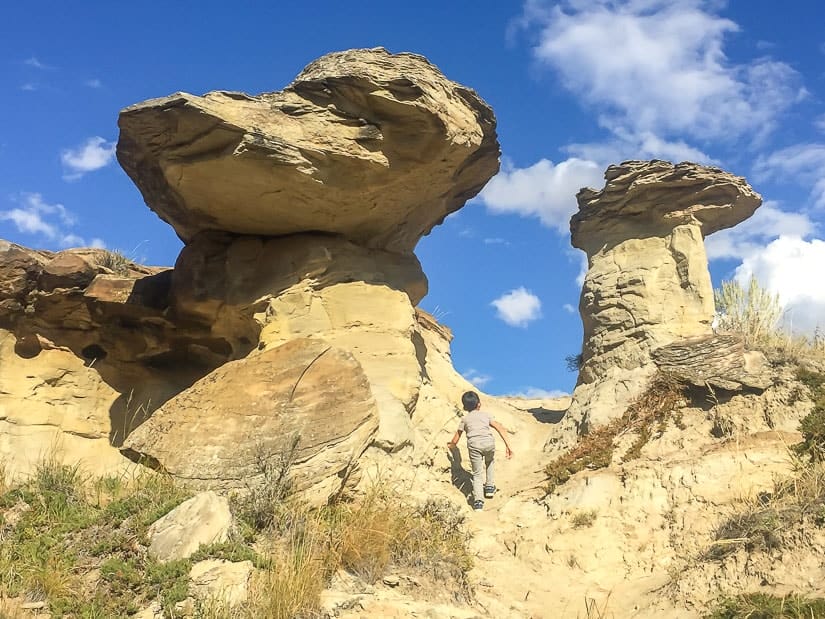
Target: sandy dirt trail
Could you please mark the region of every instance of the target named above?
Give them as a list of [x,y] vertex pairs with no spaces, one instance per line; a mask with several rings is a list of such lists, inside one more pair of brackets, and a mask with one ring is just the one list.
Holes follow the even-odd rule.
[[[503,443],[498,438],[496,457],[496,497],[486,501],[483,511],[473,512],[469,519],[472,536],[471,550],[475,556],[475,567],[470,575],[475,586],[478,609],[489,616],[546,619],[578,616],[584,602],[577,608],[565,608],[559,590],[559,583],[552,582],[541,560],[553,551],[542,532],[547,523],[547,510],[536,501],[544,495],[545,466],[555,455],[544,451],[544,446],[548,438],[559,431],[558,423],[564,411],[535,408],[530,411],[519,411],[493,402],[487,405],[487,410],[509,430],[508,437],[514,452],[512,459],[506,459]],[[462,444],[462,458],[467,458],[466,444]],[[469,462],[465,459],[465,468],[469,469]]]

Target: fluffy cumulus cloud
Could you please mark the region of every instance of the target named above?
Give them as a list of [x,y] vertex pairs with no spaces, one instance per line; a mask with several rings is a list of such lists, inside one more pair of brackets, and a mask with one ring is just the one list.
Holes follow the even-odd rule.
[[516,327],[525,327],[531,322],[541,317],[541,300],[523,286],[505,293],[490,304],[496,309],[496,315],[508,325]]
[[464,378],[475,386],[481,389],[492,380],[492,376],[480,372],[472,368],[461,374]]
[[766,201],[755,213],[752,217],[734,227],[713,234],[706,238],[705,244],[709,260],[722,258],[743,259],[750,257],[762,251],[767,243],[781,237],[807,238],[817,232],[817,226],[808,215],[802,213],[783,211],[776,202]]
[[732,63],[723,51],[725,37],[740,30],[737,24],[715,13],[720,3],[707,0],[567,0],[556,3],[527,0],[522,24],[539,31],[533,53],[538,62],[554,70],[567,88],[599,112],[601,124],[609,128],[620,127],[636,135],[648,134],[658,136],[685,135],[700,139],[734,138],[746,134],[764,134],[772,129],[779,114],[806,95],[799,74],[787,64],[764,56],[746,64]]
[[87,243],[82,237],[70,231],[75,224],[75,217],[61,204],[57,203],[51,204],[45,201],[40,193],[24,193],[16,200],[17,205],[13,208],[6,210],[0,210],[0,221],[6,221],[12,223],[19,232],[37,237],[61,248],[82,246],[105,247],[104,241],[96,238]]
[[75,180],[87,173],[104,167],[111,163],[115,154],[115,142],[110,142],[99,136],[95,136],[86,140],[84,144],[76,148],[63,150],[61,154],[61,161],[65,169],[64,180]]
[[570,216],[577,210],[575,195],[584,186],[602,187],[603,183],[603,173],[601,168],[596,162],[572,158],[556,164],[544,159],[527,168],[516,168],[506,162],[502,171],[487,184],[479,197],[492,213],[510,213],[539,218],[543,224],[565,234],[568,230]]
[[763,179],[791,179],[810,187],[812,201],[817,208],[825,208],[825,143],[808,143],[794,145],[774,152],[758,159],[754,167],[757,177]]
[[822,276],[822,268],[825,263],[825,241],[817,239],[808,241],[794,237],[780,237],[766,246],[763,250],[746,257],[735,273],[736,279],[745,286],[753,275],[761,285],[778,294],[784,309],[783,323],[786,327],[793,331],[812,335],[816,327],[825,328],[825,287],[821,286]]

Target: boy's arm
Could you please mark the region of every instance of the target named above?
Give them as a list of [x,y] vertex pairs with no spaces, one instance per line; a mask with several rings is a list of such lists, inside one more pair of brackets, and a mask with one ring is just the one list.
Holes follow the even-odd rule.
[[512,457],[513,453],[511,447],[507,438],[507,430],[499,423],[495,421],[491,421],[489,426],[496,430],[503,440],[505,444],[506,450],[506,454],[507,458]]
[[454,435],[450,442],[447,443],[447,447],[450,449],[456,447],[457,443],[460,438],[462,431],[461,430],[457,430]]

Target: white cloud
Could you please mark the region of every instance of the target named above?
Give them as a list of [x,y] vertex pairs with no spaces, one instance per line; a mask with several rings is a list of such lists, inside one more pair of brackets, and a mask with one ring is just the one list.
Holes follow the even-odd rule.
[[564,391],[555,389],[549,390],[533,387],[527,387],[518,392],[507,394],[503,397],[516,397],[528,399],[553,399],[565,397],[569,397],[570,394]]
[[692,147],[682,140],[666,140],[650,132],[643,132],[635,134],[621,127],[610,127],[609,129],[613,135],[608,141],[597,143],[573,143],[564,147],[564,151],[577,157],[598,162],[605,169],[608,165],[631,159],[661,159],[678,162],[689,161],[704,164],[718,164],[719,162],[700,150]]
[[506,293],[490,303],[496,308],[497,317],[509,325],[517,327],[525,327],[531,322],[541,317],[541,302],[539,298],[523,287],[519,287]]
[[85,81],[84,80],[84,84],[90,88],[97,89],[102,88],[103,85],[100,79],[90,79]]
[[538,40],[533,50],[535,59],[557,72],[566,87],[599,112],[601,124],[606,127],[623,127],[635,135],[651,134],[661,136],[684,134],[700,139],[733,138],[750,133],[764,135],[772,129],[778,116],[805,95],[799,74],[787,64],[763,56],[745,64],[732,64],[723,51],[726,35],[740,31],[737,24],[714,13],[720,3],[701,0],[568,0],[552,5],[534,0],[525,5],[523,24],[538,28]]
[[26,82],[28,83],[25,83],[20,86],[20,90],[30,92],[36,91],[38,88],[37,84],[30,82]]
[[492,376],[478,372],[478,371],[472,368],[462,374],[462,376],[476,387],[481,388],[492,380]]
[[589,263],[587,255],[585,252],[576,248],[570,248],[567,253],[570,258],[578,263],[578,272],[575,281],[580,288],[583,284],[589,268]]
[[43,70],[52,68],[40,61],[35,57],[33,56],[23,61],[24,64],[31,67]]
[[825,327],[825,285],[822,278],[822,269],[825,264],[825,241],[818,239],[808,241],[791,237],[780,237],[763,249],[745,258],[740,266],[736,269],[735,278],[745,286],[753,274],[761,285],[777,295],[785,310],[783,319],[785,326],[794,331],[812,335],[816,326]]
[[68,173],[63,176],[65,180],[76,180],[86,173],[106,166],[113,160],[115,153],[115,143],[107,141],[98,135],[90,138],[82,145],[74,149],[67,149],[61,152],[61,160]]
[[822,132],[825,133],[825,114],[821,114],[818,118],[815,119],[814,124],[817,129]]
[[34,211],[20,208],[9,209],[11,210],[0,211],[0,220],[11,221],[16,227],[19,232],[30,234],[41,234],[51,239],[56,237],[57,233],[54,226],[46,222],[40,214]]
[[506,162],[501,172],[486,185],[479,198],[492,213],[510,213],[526,216],[537,216],[544,225],[555,229],[562,233],[568,233],[570,216],[577,210],[576,193],[584,186],[601,186],[603,182],[603,175],[601,167],[593,161],[572,158],[555,165],[546,158],[527,168],[515,168]]
[[575,314],[576,313],[576,309],[572,304],[566,303],[561,307],[567,312],[571,314]]
[[705,243],[708,259],[731,258],[743,259],[761,251],[768,242],[779,237],[790,237],[805,238],[817,232],[817,226],[806,214],[782,211],[776,202],[767,201],[757,210],[754,215],[737,226],[714,233],[706,238]]
[[[11,221],[20,233],[38,236],[62,248],[69,247],[86,246],[83,237],[67,230],[75,225],[75,217],[61,204],[57,203],[51,204],[46,202],[40,193],[23,193],[17,201],[19,206],[6,210],[0,211],[0,221]],[[90,246],[99,247],[105,247],[105,243],[100,239],[95,238]]]
[[776,178],[785,179],[789,177],[811,186],[811,197],[816,207],[825,208],[825,143],[808,143],[794,145],[759,158],[754,166],[754,170],[758,177],[765,179]]
[[510,242],[505,239],[497,237],[492,238],[484,238],[483,240],[484,244],[489,245],[498,245],[509,246]]

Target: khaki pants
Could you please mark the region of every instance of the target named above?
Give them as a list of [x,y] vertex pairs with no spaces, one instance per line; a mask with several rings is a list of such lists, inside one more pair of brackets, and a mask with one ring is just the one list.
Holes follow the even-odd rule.
[[473,478],[473,497],[474,501],[484,500],[483,486],[487,485],[490,486],[495,485],[494,476],[494,467],[495,443],[487,445],[473,446],[468,445],[469,456],[472,468]]

